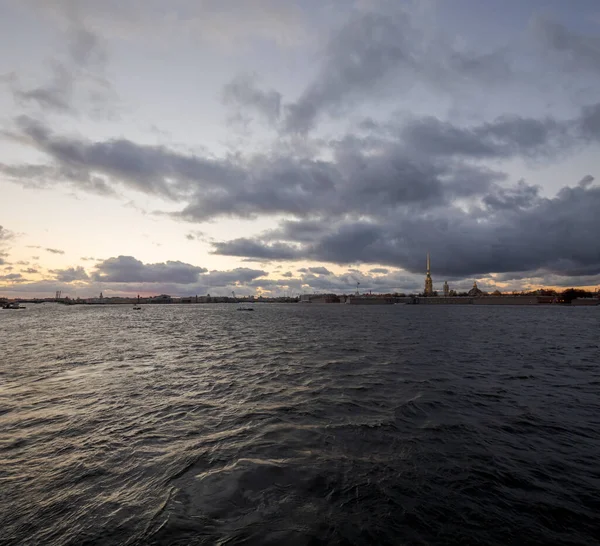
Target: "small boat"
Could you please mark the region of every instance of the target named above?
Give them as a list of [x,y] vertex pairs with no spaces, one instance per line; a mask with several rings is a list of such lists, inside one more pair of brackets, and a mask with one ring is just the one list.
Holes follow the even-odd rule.
[[24,306],[19,306],[21,305],[17,302],[9,302],[11,303],[6,303],[2,305],[2,309],[8,309],[15,310],[22,309],[26,309],[26,307]]
[[245,305],[236,298],[235,293],[236,292],[232,291],[232,295],[234,299],[238,305],[237,310],[240,311],[254,311],[254,308],[250,305],[252,304],[247,304]]
[[136,310],[140,310],[142,309],[139,302],[140,301],[140,297],[139,294],[137,298],[137,302],[134,306],[133,309]]

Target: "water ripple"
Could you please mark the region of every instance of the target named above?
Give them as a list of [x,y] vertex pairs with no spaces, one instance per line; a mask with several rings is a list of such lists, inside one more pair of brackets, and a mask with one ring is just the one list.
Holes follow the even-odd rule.
[[63,306],[30,304],[26,312],[0,314],[0,341],[4,350],[0,373],[0,543],[10,545],[371,544],[599,544],[600,482],[599,315],[597,308],[523,308],[395,306],[385,307],[258,305],[254,314],[236,313],[233,305],[149,306],[134,314],[128,306]]

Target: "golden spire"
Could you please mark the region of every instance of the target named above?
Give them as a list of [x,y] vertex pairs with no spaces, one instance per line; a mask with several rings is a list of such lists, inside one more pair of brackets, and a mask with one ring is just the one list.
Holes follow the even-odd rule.
[[429,296],[433,295],[433,287],[432,280],[430,274],[430,256],[428,252],[427,255],[427,269],[425,283],[424,295]]

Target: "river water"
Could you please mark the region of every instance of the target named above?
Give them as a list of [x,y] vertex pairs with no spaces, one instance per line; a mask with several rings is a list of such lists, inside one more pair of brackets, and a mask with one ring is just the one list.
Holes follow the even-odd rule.
[[264,544],[268,545],[365,544],[599,544],[600,530],[600,308],[554,307],[280,305],[256,304],[254,313],[237,313],[235,305],[156,305],[135,312],[130,306],[71,306],[29,304],[24,311],[0,311],[0,545],[125,545]]

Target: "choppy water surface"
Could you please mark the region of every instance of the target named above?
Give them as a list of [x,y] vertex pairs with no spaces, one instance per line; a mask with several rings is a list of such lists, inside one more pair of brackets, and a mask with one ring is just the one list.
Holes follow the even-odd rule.
[[127,306],[65,306],[29,304],[26,311],[0,311],[0,543],[9,545],[178,544],[598,544],[600,524],[600,308],[547,308],[303,305],[257,305],[254,313],[238,313],[234,305],[146,306],[140,313]]

